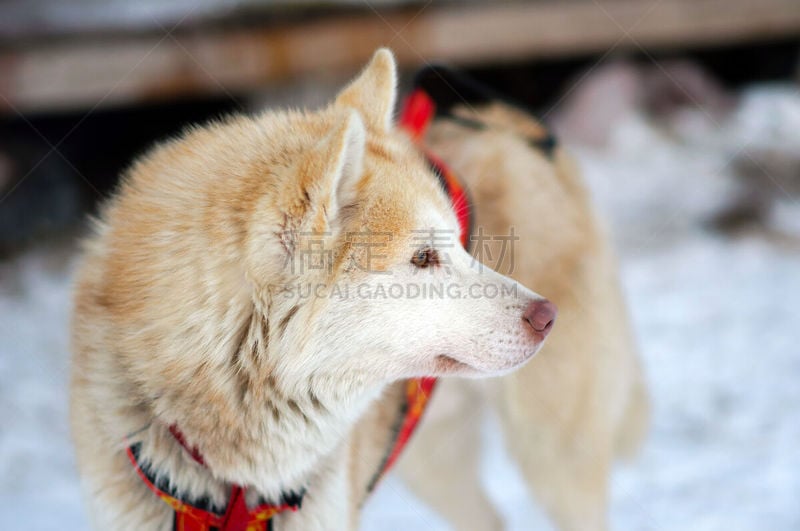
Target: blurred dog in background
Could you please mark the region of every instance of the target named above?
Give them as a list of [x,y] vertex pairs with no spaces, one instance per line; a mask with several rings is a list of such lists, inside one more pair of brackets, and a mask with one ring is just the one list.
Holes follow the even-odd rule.
[[[497,98],[461,75],[436,67],[420,75],[418,83],[437,101],[437,114],[425,141],[426,147],[454,170],[470,191],[475,216],[472,255],[478,260],[526,285],[534,286],[560,308],[560,321],[537,358],[514,374],[484,381],[442,380],[424,420],[399,468],[405,481],[459,530],[501,529],[501,519],[480,487],[479,470],[481,414],[484,404],[490,404],[498,414],[508,448],[520,466],[528,487],[558,527],[564,530],[593,530],[606,529],[610,469],[617,456],[630,456],[640,444],[648,423],[648,398],[620,287],[615,259],[609,243],[594,214],[576,166],[544,126],[527,113]],[[491,248],[494,239],[506,240],[513,248]]]

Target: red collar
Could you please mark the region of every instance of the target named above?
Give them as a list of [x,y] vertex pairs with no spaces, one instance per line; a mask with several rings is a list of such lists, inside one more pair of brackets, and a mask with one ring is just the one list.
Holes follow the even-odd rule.
[[[251,509],[246,505],[246,487],[235,484],[231,486],[231,493],[226,507],[222,510],[213,506],[209,500],[186,501],[179,492],[166,481],[157,477],[146,465],[142,465],[140,458],[141,443],[137,443],[127,448],[127,454],[137,473],[148,488],[174,510],[173,531],[268,531],[272,529],[272,517],[286,510],[297,511],[300,507],[304,492],[284,494],[278,504],[262,503]],[[168,428],[177,441],[201,467],[206,465],[197,447],[190,447],[177,426],[173,425]]]

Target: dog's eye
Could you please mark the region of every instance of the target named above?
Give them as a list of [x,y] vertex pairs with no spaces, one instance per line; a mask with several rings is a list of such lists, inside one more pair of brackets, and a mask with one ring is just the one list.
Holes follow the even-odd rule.
[[428,247],[417,249],[411,259],[411,263],[420,268],[424,268],[438,264],[438,252],[434,249]]

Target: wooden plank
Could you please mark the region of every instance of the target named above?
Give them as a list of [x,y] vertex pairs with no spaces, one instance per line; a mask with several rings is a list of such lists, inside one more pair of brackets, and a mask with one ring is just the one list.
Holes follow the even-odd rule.
[[583,53],[601,52],[618,43],[622,49],[636,49],[638,44],[649,49],[666,49],[751,41],[792,35],[800,37],[800,0],[588,0],[577,2],[497,6],[491,9],[461,10],[451,13],[436,13],[424,22],[432,26],[426,34],[436,40],[428,45],[431,50],[456,62],[475,63],[499,58],[511,61],[526,58],[568,56]]
[[0,112],[9,112],[12,106],[23,111],[81,108],[200,94],[237,93],[304,76],[340,75],[357,69],[378,46],[391,45],[402,65],[415,66],[426,60],[444,60],[464,65],[601,52],[616,44],[623,48],[636,48],[636,42],[650,49],[701,46],[800,35],[800,0],[652,0],[577,0],[569,2],[511,3],[431,7],[417,16],[415,10],[386,13],[370,12],[355,16],[330,18],[283,27],[194,31],[173,36],[151,35],[110,37],[38,44],[0,52]]
[[[367,8],[364,0],[134,0],[18,0],[1,0],[0,5],[0,42],[11,42],[26,39],[58,38],[95,33],[127,33],[152,31],[160,26],[168,28],[180,23],[182,27],[202,25],[208,27],[218,23],[233,23],[237,20],[269,17],[273,21],[276,15],[284,19],[302,17],[305,13],[330,12]],[[422,3],[422,0],[368,0],[371,5],[383,8],[399,8]],[[449,2],[468,2],[471,0],[445,0]]]

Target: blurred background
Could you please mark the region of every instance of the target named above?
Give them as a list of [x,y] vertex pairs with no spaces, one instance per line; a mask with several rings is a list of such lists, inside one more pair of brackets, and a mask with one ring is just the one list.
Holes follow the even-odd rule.
[[[650,437],[639,459],[614,473],[611,518],[614,529],[800,529],[800,310],[800,3],[796,0],[603,0],[473,1],[355,0],[339,2],[272,0],[5,0],[0,3],[0,509],[6,529],[86,529],[67,424],[68,340],[71,273],[87,217],[113,189],[120,173],[139,152],[187,126],[233,112],[249,112],[272,106],[320,105],[381,46],[390,46],[399,58],[405,87],[416,69],[431,61],[450,62],[538,111],[577,158],[620,257],[622,275],[655,409]],[[507,458],[492,419],[486,419],[485,481],[512,529],[549,529]],[[391,478],[367,506],[363,529],[444,529],[444,523]]]

